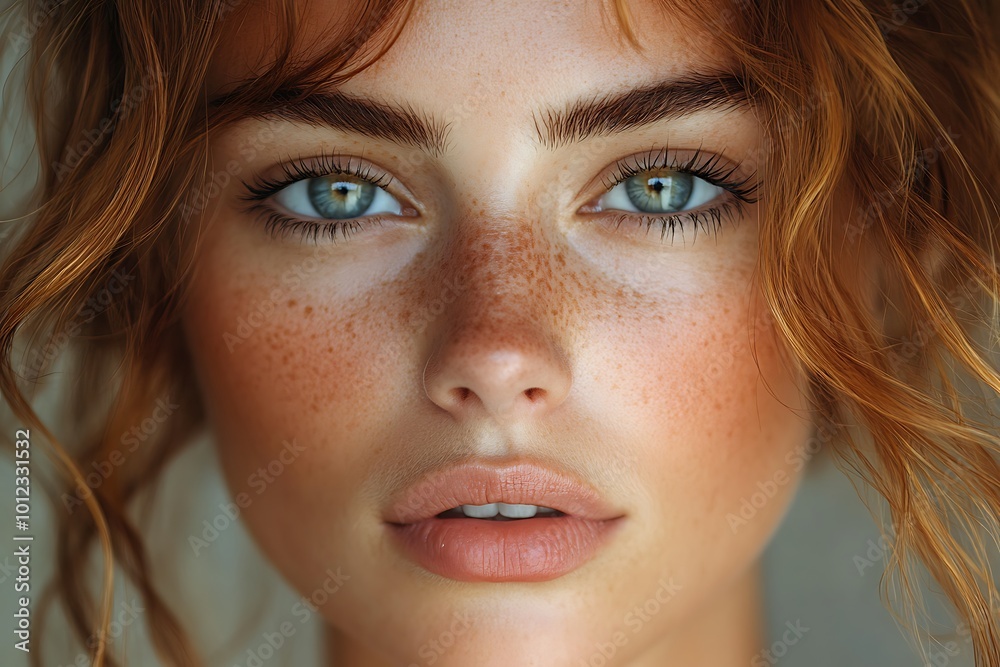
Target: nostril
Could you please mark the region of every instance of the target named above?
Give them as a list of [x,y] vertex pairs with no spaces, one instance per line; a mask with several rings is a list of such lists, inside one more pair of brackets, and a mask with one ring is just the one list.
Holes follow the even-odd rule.
[[544,396],[545,392],[542,388],[533,387],[525,390],[525,394],[530,401],[534,402],[536,398],[541,398]]

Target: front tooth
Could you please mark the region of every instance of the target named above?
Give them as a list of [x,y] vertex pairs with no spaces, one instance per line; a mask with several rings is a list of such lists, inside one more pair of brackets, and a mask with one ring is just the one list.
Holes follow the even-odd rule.
[[534,516],[538,510],[538,506],[526,504],[507,504],[502,502],[497,504],[499,507],[499,513],[508,518],[530,518]]
[[479,505],[462,505],[461,507],[464,514],[469,517],[476,518],[491,518],[496,516],[499,510],[498,503],[489,503],[491,504]]

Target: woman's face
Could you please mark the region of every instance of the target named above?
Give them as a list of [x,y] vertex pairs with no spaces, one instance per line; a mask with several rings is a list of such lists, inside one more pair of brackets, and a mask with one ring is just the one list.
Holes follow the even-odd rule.
[[[269,119],[249,118],[214,135],[210,152],[216,182],[228,185],[203,197],[198,209],[205,236],[183,321],[228,484],[247,527],[273,563],[349,644],[368,647],[395,664],[480,665],[587,664],[610,644],[619,659],[680,646],[699,619],[717,618],[746,577],[791,500],[809,434],[804,376],[787,355],[754,281],[759,228],[751,188],[764,143],[754,111],[711,80],[734,67],[708,26],[693,24],[653,2],[630,2],[644,53],[625,43],[611,13],[592,3],[510,0],[503,2],[419,2],[397,43],[378,62],[341,86],[327,122],[313,105],[309,124],[287,103]],[[445,471],[464,461],[499,467],[528,462],[575,480],[597,497],[590,521],[565,515],[503,521],[417,516],[437,507]],[[213,94],[253,75],[266,48],[271,16],[261,11],[228,34],[209,76]],[[303,25],[320,47],[336,47],[335,28],[352,21],[352,2],[311,1]],[[503,476],[497,487],[471,482],[472,504],[517,499],[514,490],[550,491],[548,482]],[[414,483],[425,504],[410,501],[412,550],[400,538],[399,504]],[[251,201],[241,182],[278,184],[281,192]],[[632,93],[651,86],[696,80],[697,89]],[[586,550],[577,530],[603,536]],[[573,508],[574,490],[551,505]],[[306,179],[286,187],[284,168]],[[275,228],[283,220],[315,224]],[[376,105],[360,115],[357,103]]]

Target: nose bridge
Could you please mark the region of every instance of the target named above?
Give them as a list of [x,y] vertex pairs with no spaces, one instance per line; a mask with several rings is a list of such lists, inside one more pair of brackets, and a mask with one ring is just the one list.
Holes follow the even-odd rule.
[[456,236],[449,251],[448,261],[454,268],[455,280],[460,280],[466,288],[458,305],[460,312],[453,313],[452,323],[478,327],[506,324],[510,327],[532,321],[537,328],[544,324],[543,314],[549,312],[553,298],[548,258],[549,252],[538,233],[527,220],[518,220],[511,216],[495,217],[478,223],[460,224],[462,232]]
[[564,399],[569,387],[569,362],[554,321],[556,295],[551,291],[549,249],[529,221],[495,216],[489,219],[461,220],[445,254],[446,276],[463,288],[436,329],[424,373],[424,388],[431,400],[457,417],[482,408],[494,416],[507,413],[514,407],[530,411],[553,407]]

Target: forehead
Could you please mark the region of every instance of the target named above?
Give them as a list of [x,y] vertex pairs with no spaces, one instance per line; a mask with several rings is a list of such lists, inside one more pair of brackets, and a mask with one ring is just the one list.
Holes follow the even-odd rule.
[[[629,0],[626,5],[633,21],[633,30],[643,50],[639,51],[626,40],[611,0],[416,0],[397,41],[378,61],[341,86],[343,91],[378,90],[394,98],[418,99],[429,102],[455,97],[456,88],[478,88],[489,94],[545,100],[557,95],[559,89],[593,90],[675,78],[693,69],[714,70],[733,65],[728,54],[713,33],[712,26],[692,16],[714,16],[708,2],[681,4],[681,0]],[[277,20],[273,9],[259,3],[234,16],[208,69],[209,97],[263,71],[271,61]],[[355,0],[311,0],[298,6],[301,16],[295,56],[311,58],[336,48],[361,15]]]

